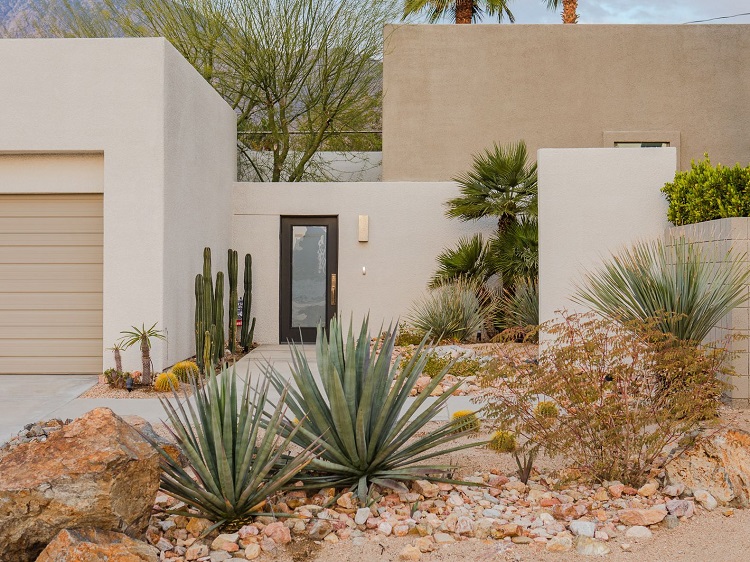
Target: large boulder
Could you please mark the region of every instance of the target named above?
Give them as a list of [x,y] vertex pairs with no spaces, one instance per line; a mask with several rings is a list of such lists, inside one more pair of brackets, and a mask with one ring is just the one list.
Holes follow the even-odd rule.
[[47,441],[21,444],[0,459],[0,551],[5,559],[20,562],[32,561],[62,529],[87,527],[122,532],[134,537],[141,537],[146,530],[159,485],[159,455],[134,429],[107,408],[95,409],[49,436]]
[[701,490],[708,491],[720,504],[744,508],[750,507],[750,433],[734,429],[725,429],[709,437],[699,440],[695,445],[667,465],[666,469],[668,481],[672,484],[684,484],[690,491]]
[[106,561],[129,562],[159,562],[159,550],[143,542],[131,538],[124,534],[111,531],[106,531],[95,529],[77,529],[75,530],[63,530],[49,543],[36,560],[36,562],[101,562]]

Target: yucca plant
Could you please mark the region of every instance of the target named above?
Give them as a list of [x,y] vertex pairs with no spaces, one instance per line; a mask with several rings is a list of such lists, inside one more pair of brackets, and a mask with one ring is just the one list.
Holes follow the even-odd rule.
[[429,333],[438,340],[447,339],[462,342],[472,338],[483,329],[496,308],[494,294],[483,286],[462,281],[434,288],[414,304],[407,316],[407,320],[411,326],[422,333]]
[[[440,449],[467,431],[456,432],[462,421],[450,422],[421,436],[426,424],[434,419],[461,382],[449,387],[432,402],[427,401],[453,365],[446,366],[407,406],[409,396],[427,361],[424,339],[409,361],[391,361],[396,335],[395,330],[387,329],[371,350],[367,318],[363,321],[358,338],[353,335],[351,325],[345,339],[339,319],[333,318],[326,332],[319,325],[317,341],[317,368],[320,375],[319,383],[301,348],[293,347],[292,373],[296,387],[290,389],[285,400],[291,412],[298,418],[308,415],[308,423],[301,428],[285,420],[279,429],[286,435],[299,428],[293,439],[300,447],[309,448],[319,439],[320,452],[300,478],[310,487],[330,486],[355,490],[361,501],[365,502],[371,483],[403,491],[405,482],[422,479],[443,482],[454,482],[448,478],[451,467],[427,462],[438,456],[480,444],[470,443]],[[280,392],[284,389],[285,379],[269,364],[264,368]]]
[[[514,336],[521,336],[528,341],[536,341],[538,336],[539,314],[539,301],[538,284],[536,279],[525,279],[516,283],[512,292],[505,292],[499,302],[500,313],[497,320],[500,328],[516,332]],[[506,334],[500,334],[500,340],[504,339]]]
[[576,302],[590,306],[602,315],[624,322],[657,320],[659,329],[680,339],[700,343],[707,337],[710,331],[727,313],[747,300],[747,285],[750,272],[744,263],[729,250],[721,259],[713,260],[694,244],[681,237],[668,245],[662,240],[639,242],[613,255],[609,262],[586,276],[574,298]]
[[285,416],[284,400],[287,388],[280,387],[281,399],[277,405],[270,404],[268,397],[271,381],[267,378],[253,387],[249,382],[249,373],[240,392],[235,371],[225,366],[219,375],[209,374],[207,384],[200,388],[194,376],[189,376],[194,398],[190,401],[186,393],[183,401],[173,392],[174,399],[159,398],[171,424],[166,426],[189,462],[186,469],[152,442],[162,458],[161,490],[185,503],[192,511],[185,509],[172,512],[180,515],[204,518],[215,523],[207,532],[219,527],[237,528],[259,513],[265,500],[284,488],[311,460],[315,439],[308,440],[301,453],[290,456],[285,453],[304,425],[304,420],[281,437],[274,429],[262,431],[266,428],[275,428]]

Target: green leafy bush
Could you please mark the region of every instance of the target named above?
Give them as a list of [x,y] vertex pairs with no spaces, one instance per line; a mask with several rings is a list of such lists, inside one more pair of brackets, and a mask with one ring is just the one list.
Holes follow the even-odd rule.
[[720,165],[712,166],[707,153],[705,159],[697,163],[693,160],[690,171],[677,172],[674,182],[666,184],[662,189],[669,203],[668,220],[677,226],[729,217],[750,217],[750,167],[742,167],[738,164],[731,168]]
[[[449,422],[434,430],[425,431],[425,427],[442,409],[449,398],[461,383],[454,384],[431,402],[429,397],[448,372],[448,367],[433,378],[407,407],[409,396],[427,361],[424,343],[420,344],[411,359],[404,365],[402,360],[391,363],[396,334],[388,330],[372,350],[367,321],[363,321],[358,338],[354,337],[351,327],[345,339],[338,319],[333,318],[326,332],[319,326],[317,341],[317,364],[321,379],[318,384],[303,351],[294,346],[292,373],[296,386],[284,398],[291,413],[299,419],[308,418],[304,428],[284,418],[278,426],[278,431],[285,436],[298,429],[292,439],[303,448],[319,445],[320,452],[299,478],[310,487],[344,487],[355,490],[364,504],[371,483],[405,491],[404,481],[420,480],[447,481],[451,466],[429,464],[434,457],[477,445],[472,442],[440,449],[467,431],[458,432],[460,422]],[[284,389],[285,378],[269,364],[265,370],[278,390]]]
[[734,371],[726,363],[729,353],[725,347],[697,346],[661,331],[655,322],[632,321],[626,325],[591,314],[585,315],[566,315],[559,321],[543,325],[544,331],[553,337],[541,351],[538,363],[527,363],[518,357],[508,356],[480,379],[486,404],[485,416],[504,432],[490,446],[501,451],[512,452],[525,450],[535,456],[539,448],[551,455],[562,454],[586,475],[595,480],[618,480],[635,486],[643,482],[649,469],[660,463],[663,450],[694,430],[705,420],[715,416],[721,393],[727,388],[716,375],[730,376]]
[[591,307],[598,312],[611,318],[627,322],[636,320],[647,321],[656,317],[659,328],[683,340],[702,342],[723,316],[747,300],[747,286],[750,272],[744,263],[735,258],[730,249],[719,263],[713,263],[698,246],[683,239],[678,239],[668,246],[664,241],[640,242],[613,255],[610,261],[586,276],[583,284],[578,290],[573,300]]
[[237,528],[257,514],[264,500],[284,488],[312,458],[311,447],[307,446],[293,457],[286,454],[298,431],[304,427],[304,422],[296,424],[283,438],[275,431],[261,431],[267,428],[276,428],[284,414],[283,400],[287,392],[282,386],[280,403],[275,406],[267,399],[271,382],[267,379],[252,388],[246,377],[242,390],[238,391],[236,372],[225,366],[219,376],[211,373],[205,386],[199,387],[194,377],[190,376],[194,405],[189,404],[187,394],[182,399],[159,398],[170,422],[167,426],[188,461],[187,469],[152,442],[162,458],[161,490],[186,504],[187,509],[172,512],[180,515],[204,518],[215,523],[211,529],[221,527]]
[[428,333],[438,341],[447,340],[462,342],[470,340],[483,330],[488,320],[492,315],[496,306],[495,300],[484,288],[465,282],[457,282],[433,289],[413,305],[407,319],[413,328],[422,333]]
[[[447,368],[450,375],[457,377],[466,377],[478,375],[486,366],[485,362],[478,358],[469,357],[462,355],[454,359],[449,355],[441,355],[434,351],[426,351],[427,360],[422,371],[422,374],[431,378],[439,375]],[[413,356],[413,350],[406,349],[401,351],[401,357],[407,363]]]
[[[405,322],[401,322],[399,325],[395,345],[400,347],[420,344],[425,335],[415,330]],[[384,333],[381,337],[384,337]]]

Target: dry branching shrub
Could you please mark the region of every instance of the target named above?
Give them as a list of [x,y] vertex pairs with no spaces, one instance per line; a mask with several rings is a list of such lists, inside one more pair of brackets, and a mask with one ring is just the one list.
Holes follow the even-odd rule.
[[727,361],[729,353],[724,345],[696,346],[659,331],[656,322],[637,322],[624,325],[592,315],[571,315],[563,312],[562,320],[546,324],[543,329],[550,339],[543,344],[538,363],[511,357],[493,362],[493,367],[480,380],[484,388],[482,400],[487,403],[486,415],[500,429],[513,431],[525,448],[540,447],[549,455],[563,455],[588,477],[599,481],[616,480],[633,485],[643,483],[649,469],[662,460],[664,449],[715,416],[722,392],[728,387],[718,377],[734,373]]

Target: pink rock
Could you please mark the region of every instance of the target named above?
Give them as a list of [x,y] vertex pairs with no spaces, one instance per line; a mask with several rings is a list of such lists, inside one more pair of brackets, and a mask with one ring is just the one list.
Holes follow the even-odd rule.
[[264,528],[263,533],[266,536],[274,540],[275,543],[279,545],[285,545],[291,542],[291,534],[290,529],[285,526],[282,522],[277,522],[269,525]]

